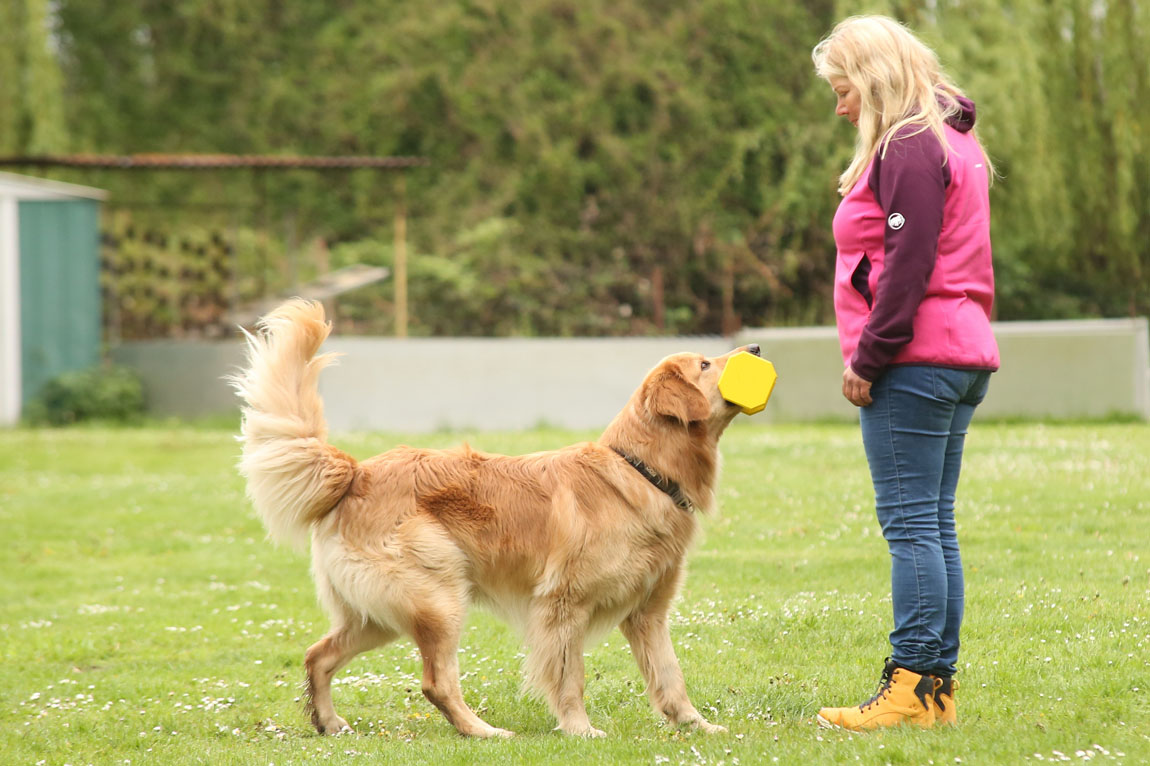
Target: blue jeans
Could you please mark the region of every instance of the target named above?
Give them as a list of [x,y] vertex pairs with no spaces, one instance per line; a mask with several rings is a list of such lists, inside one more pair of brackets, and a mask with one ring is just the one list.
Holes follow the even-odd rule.
[[871,387],[872,404],[860,410],[861,429],[875,492],[877,515],[892,558],[892,590],[894,629],[890,635],[893,661],[912,671],[952,675],[956,670],[964,602],[964,581],[955,523],[954,507],[965,437],[974,410],[986,394],[990,372],[923,366],[890,367]]

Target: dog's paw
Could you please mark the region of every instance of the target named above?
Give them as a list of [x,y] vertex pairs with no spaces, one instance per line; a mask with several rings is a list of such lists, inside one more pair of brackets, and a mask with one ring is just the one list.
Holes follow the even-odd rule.
[[485,731],[477,736],[484,738],[503,738],[505,739],[514,737],[515,733],[512,731],[495,727],[490,727]]
[[606,737],[606,732],[595,728],[588,724],[583,726],[574,726],[566,727],[562,726],[556,727],[556,730],[571,736],[577,736],[587,738],[601,738]]
[[723,734],[728,733],[728,729],[720,725],[712,724],[704,720],[696,721],[696,728],[708,734]]
[[317,724],[316,728],[319,734],[326,736],[336,736],[346,734],[355,734],[354,730],[350,727],[344,719],[337,717],[331,721],[323,724]]

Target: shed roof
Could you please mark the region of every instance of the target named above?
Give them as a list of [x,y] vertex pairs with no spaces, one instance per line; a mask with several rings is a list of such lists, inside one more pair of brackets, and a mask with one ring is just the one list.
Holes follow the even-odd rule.
[[423,157],[254,155],[212,154],[144,154],[116,155],[75,154],[71,155],[49,155],[0,157],[0,166],[47,167],[80,167],[114,169],[175,169],[198,170],[227,169],[351,169],[362,168],[395,169],[426,165],[430,162]]
[[0,172],[0,196],[12,197],[28,200],[45,200],[79,198],[102,200],[107,198],[107,192],[100,189],[52,180],[4,172]]

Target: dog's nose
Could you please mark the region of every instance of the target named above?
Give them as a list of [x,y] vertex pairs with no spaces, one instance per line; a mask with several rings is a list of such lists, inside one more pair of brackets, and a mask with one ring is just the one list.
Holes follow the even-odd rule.
[[761,347],[757,344],[748,344],[746,347],[746,351],[751,354],[757,356],[761,356]]

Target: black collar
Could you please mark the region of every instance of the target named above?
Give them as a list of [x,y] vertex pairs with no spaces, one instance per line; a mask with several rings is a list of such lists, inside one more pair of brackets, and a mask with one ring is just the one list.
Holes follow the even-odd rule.
[[695,507],[690,499],[684,493],[678,483],[660,474],[641,460],[628,454],[616,447],[610,448],[619,455],[653,485],[670,497],[679,508],[689,512]]

